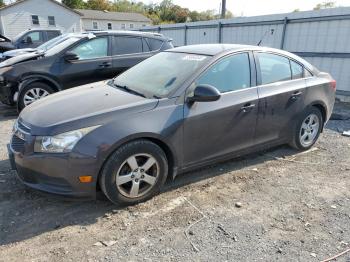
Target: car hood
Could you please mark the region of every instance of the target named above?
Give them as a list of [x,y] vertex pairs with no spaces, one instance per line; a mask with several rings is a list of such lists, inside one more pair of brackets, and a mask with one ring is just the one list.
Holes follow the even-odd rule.
[[22,49],[17,49],[4,52],[3,55],[5,57],[12,57],[24,54],[30,53],[35,51],[38,49],[30,48],[24,48]]
[[116,117],[128,116],[134,113],[146,111],[150,110],[156,107],[158,103],[158,99],[149,99],[129,93],[111,86],[108,81],[103,81],[74,88],[51,95],[32,104],[24,109],[19,116],[20,121],[31,129],[31,135],[52,135],[89,126],[101,125],[116,120]]
[[17,56],[15,56],[0,63],[0,67],[4,67],[11,66],[18,63],[27,61],[36,59],[43,56],[43,54],[38,52],[33,52],[31,53],[27,53],[21,54]]

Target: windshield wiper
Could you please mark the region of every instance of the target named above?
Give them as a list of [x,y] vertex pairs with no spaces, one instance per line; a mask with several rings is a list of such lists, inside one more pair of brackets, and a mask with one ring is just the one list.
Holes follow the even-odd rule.
[[120,89],[124,90],[130,93],[132,93],[139,96],[146,98],[146,96],[142,93],[135,90],[131,89],[125,85],[119,85],[114,83],[114,87],[115,86]]

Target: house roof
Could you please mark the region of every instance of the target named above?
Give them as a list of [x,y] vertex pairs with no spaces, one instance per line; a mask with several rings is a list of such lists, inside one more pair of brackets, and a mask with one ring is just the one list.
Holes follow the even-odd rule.
[[96,10],[80,9],[76,9],[78,12],[83,14],[83,19],[107,20],[118,21],[126,21],[145,22],[149,22],[152,21],[145,16],[139,13],[135,13],[117,12],[104,11]]
[[[65,5],[57,1],[53,0],[48,0],[46,1],[51,1],[51,2],[60,6],[64,8],[81,16],[83,15],[83,14],[76,10],[72,9]],[[18,1],[9,4],[0,8],[0,11],[5,9],[10,8],[16,5],[20,4],[24,2],[25,2],[30,0],[16,0]]]

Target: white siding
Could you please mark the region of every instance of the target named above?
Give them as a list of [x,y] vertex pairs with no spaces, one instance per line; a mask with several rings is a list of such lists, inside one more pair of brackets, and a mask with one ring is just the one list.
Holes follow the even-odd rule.
[[[93,27],[93,21],[98,23],[98,30],[108,30],[108,23],[112,23],[112,30],[121,30],[122,28],[122,24],[125,24],[125,29],[127,30],[134,29],[138,29],[143,27],[143,25],[149,26],[150,24],[147,22],[124,21],[119,21],[101,20],[99,19],[97,20],[82,18],[82,26],[83,30],[94,30]],[[132,28],[130,28],[130,24],[132,24],[135,26]]]
[[[0,11],[0,15],[1,21],[0,25],[1,29],[1,33],[10,38],[12,38],[24,31],[31,28],[55,29],[59,29],[63,32],[80,32],[81,28],[80,15],[56,4],[48,0],[28,0]],[[38,15],[39,19],[40,25],[33,25],[31,15]],[[48,23],[48,16],[54,16],[55,20],[56,26],[50,26]]]

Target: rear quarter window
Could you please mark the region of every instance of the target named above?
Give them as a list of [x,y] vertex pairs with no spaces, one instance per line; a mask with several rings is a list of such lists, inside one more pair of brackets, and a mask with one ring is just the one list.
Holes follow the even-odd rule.
[[147,41],[150,47],[151,51],[155,51],[160,49],[163,43],[163,41],[161,40],[151,38],[147,38]]

